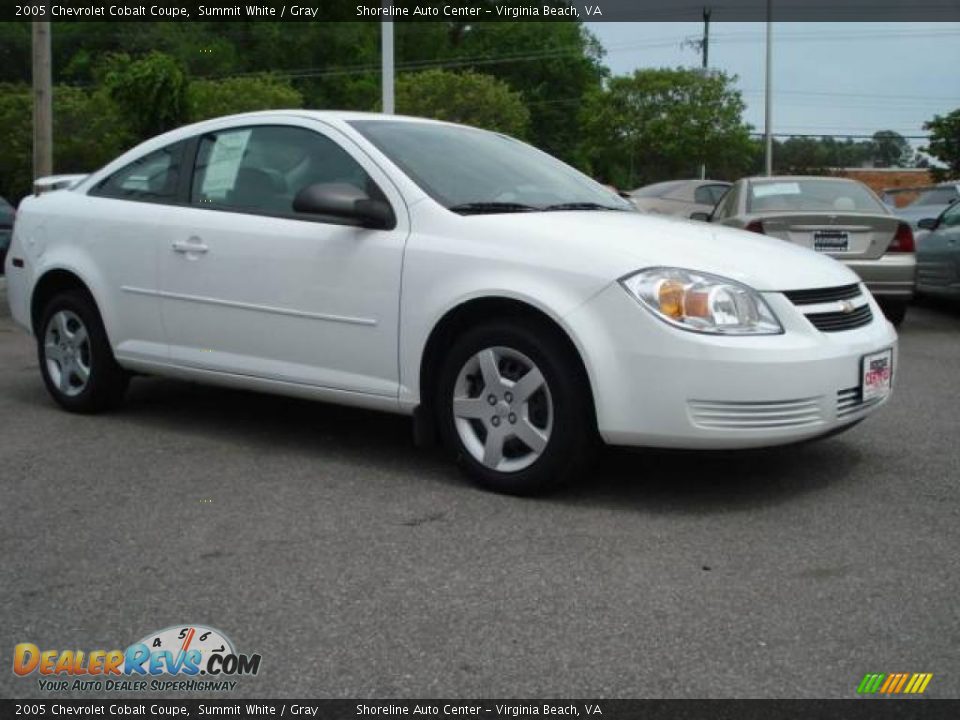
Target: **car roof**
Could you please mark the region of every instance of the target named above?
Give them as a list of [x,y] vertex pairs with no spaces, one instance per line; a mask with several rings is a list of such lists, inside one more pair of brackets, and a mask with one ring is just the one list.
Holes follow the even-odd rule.
[[278,110],[265,110],[218,117],[210,120],[254,119],[279,116],[304,117],[320,120],[334,120],[347,122],[361,120],[376,120],[448,125],[457,124],[427,118],[411,116],[359,111],[295,109],[282,109]]
[[731,183],[720,180],[701,179],[690,179],[663,181],[639,187],[629,193],[632,197],[662,197],[674,190],[691,186],[699,187],[705,185],[721,185],[729,187]]
[[862,182],[854,178],[834,176],[804,175],[782,175],[780,176],[755,176],[743,178],[744,181],[755,182],[787,182],[801,180],[809,180],[841,182],[854,182],[862,184]]

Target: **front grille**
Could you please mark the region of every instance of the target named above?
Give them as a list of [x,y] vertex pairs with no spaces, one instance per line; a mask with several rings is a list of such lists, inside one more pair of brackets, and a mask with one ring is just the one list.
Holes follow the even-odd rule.
[[870,324],[873,316],[869,305],[865,304],[849,312],[830,312],[806,314],[807,319],[817,328],[823,332],[836,332],[854,329]]
[[806,398],[802,399],[764,402],[689,401],[689,409],[694,423],[702,428],[736,430],[802,427],[822,423],[822,416],[819,398]]
[[[839,287],[784,291],[783,295],[795,305],[799,306],[805,317],[818,329],[823,332],[837,332],[855,329],[870,324],[873,317],[869,304],[863,297],[864,291],[859,283]],[[859,299],[863,304],[855,305],[849,301]]]
[[842,390],[837,392],[837,415],[838,419],[842,419],[868,409],[873,406],[881,402],[883,398],[877,397],[865,402],[862,398],[862,393],[860,387],[855,387]]
[[782,293],[795,305],[805,305],[825,303],[855,298],[861,295],[859,283],[845,286],[828,288],[786,291]]

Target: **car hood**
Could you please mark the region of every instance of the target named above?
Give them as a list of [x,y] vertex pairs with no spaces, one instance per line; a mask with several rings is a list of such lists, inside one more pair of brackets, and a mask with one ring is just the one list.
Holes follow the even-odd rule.
[[631,212],[607,211],[562,211],[545,213],[520,213],[470,216],[462,218],[489,243],[498,239],[524,251],[529,262],[603,275],[612,280],[644,268],[658,266],[680,267],[718,275],[739,281],[761,291],[776,291],[836,286],[858,282],[858,277],[840,262],[790,243],[753,233],[685,219]]

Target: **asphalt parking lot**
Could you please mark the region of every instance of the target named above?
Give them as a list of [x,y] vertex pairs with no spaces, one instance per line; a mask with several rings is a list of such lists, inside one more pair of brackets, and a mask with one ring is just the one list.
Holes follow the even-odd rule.
[[[541,501],[502,497],[473,489],[438,452],[414,449],[407,419],[165,380],[137,379],[121,412],[95,417],[72,416],[57,409],[42,387],[31,339],[12,326],[3,294],[0,311],[0,650],[9,664],[14,644],[28,641],[49,649],[121,648],[155,630],[182,623],[205,623],[226,632],[240,651],[264,656],[259,676],[240,680],[235,697],[851,697],[866,672],[933,672],[927,696],[960,697],[960,573],[960,310],[937,303],[914,308],[903,326],[897,392],[887,408],[849,433],[822,442],[764,452],[712,454],[609,451],[579,488]],[[38,697],[37,681],[0,671],[0,697]]]

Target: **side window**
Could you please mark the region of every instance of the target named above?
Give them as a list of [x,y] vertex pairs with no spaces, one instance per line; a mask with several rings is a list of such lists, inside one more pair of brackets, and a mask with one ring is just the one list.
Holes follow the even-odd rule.
[[727,192],[730,186],[724,185],[714,185],[710,187],[712,193],[714,205],[718,203],[723,199]]
[[343,183],[353,185],[373,197],[382,197],[381,193],[358,163],[336,143],[323,135],[303,128],[280,126],[257,126],[221,131],[204,136],[199,145],[191,188],[191,204],[214,208],[273,215],[294,215],[293,200],[300,190],[315,183]]
[[92,195],[121,199],[151,202],[175,202],[177,198],[184,144],[180,142],[144,156],[118,171],[99,183],[91,192]]
[[955,201],[953,205],[945,211],[941,220],[941,225],[945,227],[955,227],[960,226],[960,201]]
[[723,218],[728,217],[734,214],[736,207],[736,193],[733,187],[725,189],[725,193],[719,205],[715,211],[715,216],[718,218]]
[[694,199],[696,203],[714,206],[722,198],[727,186],[719,185],[704,185],[696,188]]

